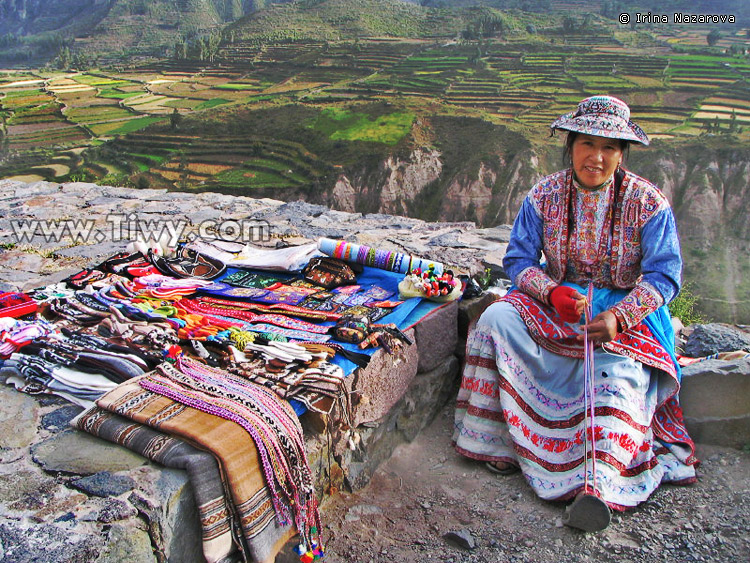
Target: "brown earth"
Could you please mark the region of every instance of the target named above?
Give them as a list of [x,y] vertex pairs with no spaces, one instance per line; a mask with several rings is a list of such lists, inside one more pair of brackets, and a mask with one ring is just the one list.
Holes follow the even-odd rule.
[[[616,513],[609,528],[598,534],[586,534],[563,526],[560,519],[565,505],[539,500],[520,474],[501,478],[488,472],[482,464],[459,456],[450,445],[454,407],[449,404],[413,442],[398,447],[391,459],[379,467],[368,487],[351,494],[341,493],[322,507],[328,562],[410,562],[435,561],[461,563],[515,561],[522,562],[579,561],[746,561],[750,550],[750,452],[699,444],[699,483],[684,487],[662,485],[646,503],[625,513]],[[477,547],[470,550],[449,543],[443,535],[462,530],[469,532]],[[277,561],[296,561],[283,553]]]

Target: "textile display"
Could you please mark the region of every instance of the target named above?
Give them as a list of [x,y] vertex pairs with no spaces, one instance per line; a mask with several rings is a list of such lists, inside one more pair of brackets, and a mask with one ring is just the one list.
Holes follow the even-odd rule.
[[[199,514],[202,534],[203,554],[208,563],[219,563],[236,561],[239,550],[244,559],[248,559],[247,547],[244,541],[236,542],[235,537],[242,538],[241,534],[233,535],[232,528],[240,524],[236,521],[231,497],[227,498],[220,468],[214,455],[193,446],[188,442],[171,435],[159,432],[144,424],[140,424],[94,405],[74,418],[72,424],[75,428],[124,447],[166,467],[185,470],[188,474]],[[264,543],[276,543],[269,529]]]
[[[283,543],[299,533],[303,561],[322,557],[318,508],[298,417],[309,409],[323,414],[346,430],[354,419],[345,377],[366,364],[378,345],[394,355],[411,342],[401,331],[436,308],[420,306],[421,298],[394,301],[401,275],[387,269],[351,266],[359,275],[338,280],[345,284],[327,288],[327,271],[304,279],[296,263],[317,253],[316,245],[256,253],[241,245],[199,241],[179,250],[178,259],[165,260],[150,253],[124,252],[55,284],[19,298],[39,310],[23,319],[0,316],[0,380],[30,394],[53,393],[87,409],[74,422],[79,429],[124,446],[166,466],[187,469],[201,518],[204,555],[208,561],[272,561]],[[338,341],[333,326],[344,316],[358,315],[372,328],[360,343]],[[270,273],[241,266],[268,258]]]

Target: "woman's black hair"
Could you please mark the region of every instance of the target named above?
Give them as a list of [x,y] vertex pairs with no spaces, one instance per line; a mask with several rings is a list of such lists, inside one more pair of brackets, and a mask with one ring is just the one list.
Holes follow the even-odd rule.
[[[572,150],[573,144],[579,133],[572,131],[568,131],[563,150],[562,158],[563,162],[563,165],[568,167],[572,166]],[[622,139],[617,139],[620,143],[621,148],[623,155],[623,162],[627,160],[629,153],[630,142]]]

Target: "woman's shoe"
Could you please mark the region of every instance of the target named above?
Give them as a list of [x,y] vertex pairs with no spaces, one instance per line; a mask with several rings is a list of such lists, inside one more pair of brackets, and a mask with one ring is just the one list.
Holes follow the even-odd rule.
[[563,524],[567,526],[580,529],[589,532],[597,532],[607,528],[611,520],[611,511],[605,502],[596,496],[589,494],[579,494],[571,505],[567,507],[562,519]]
[[495,463],[487,461],[485,465],[491,472],[500,475],[511,475],[520,471],[519,467],[509,463],[501,462],[499,463],[504,463],[505,467],[500,468],[495,465]]

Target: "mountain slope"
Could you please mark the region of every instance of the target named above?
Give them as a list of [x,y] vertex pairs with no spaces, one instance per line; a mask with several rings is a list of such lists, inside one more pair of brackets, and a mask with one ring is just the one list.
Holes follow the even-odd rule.
[[38,62],[53,57],[60,45],[69,44],[90,56],[104,56],[109,58],[125,54],[142,54],[163,55],[173,46],[176,39],[183,36],[198,34],[228,23],[279,0],[0,0],[0,36],[3,40],[0,50],[0,63]]
[[466,28],[467,23],[484,18],[500,17],[499,11],[482,6],[441,9],[429,8],[402,0],[302,0],[285,4],[277,3],[264,10],[255,12],[230,25],[226,31],[237,39],[271,40],[288,39],[327,40],[354,39],[360,37],[390,37],[413,38],[454,35]]

